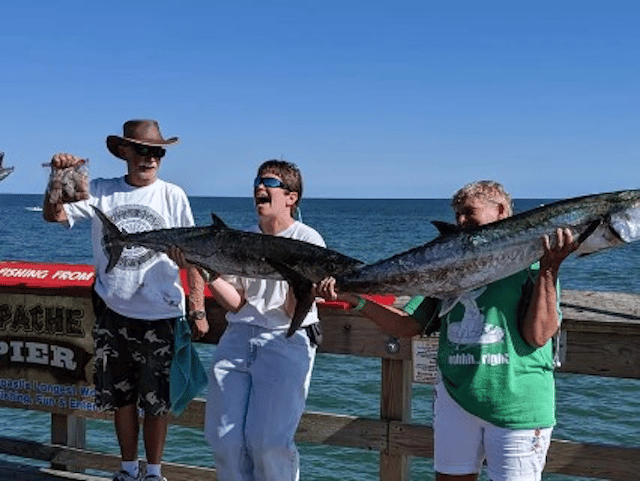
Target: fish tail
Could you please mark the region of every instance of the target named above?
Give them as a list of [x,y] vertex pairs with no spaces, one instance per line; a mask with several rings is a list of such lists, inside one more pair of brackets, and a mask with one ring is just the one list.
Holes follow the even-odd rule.
[[299,328],[306,317],[315,300],[315,296],[313,296],[312,291],[313,283],[307,279],[304,279],[298,282],[293,286],[294,294],[296,298],[296,305],[290,326],[287,333],[287,337],[290,337]]
[[315,301],[315,297],[312,292],[313,282],[285,264],[270,260],[266,261],[282,275],[292,288],[296,300],[296,304],[292,318],[286,337],[289,338],[299,329]]
[[115,266],[119,260],[123,250],[124,246],[123,242],[124,234],[103,212],[94,206],[92,206],[96,214],[103,224],[103,231],[104,233],[103,242],[108,254],[109,259],[106,269],[106,273],[109,273]]

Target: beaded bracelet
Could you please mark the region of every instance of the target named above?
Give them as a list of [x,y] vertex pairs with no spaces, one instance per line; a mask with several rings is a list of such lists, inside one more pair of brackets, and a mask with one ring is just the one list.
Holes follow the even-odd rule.
[[359,300],[357,305],[351,308],[351,311],[359,312],[360,311],[363,309],[366,303],[367,302],[365,298],[358,296],[358,298]]

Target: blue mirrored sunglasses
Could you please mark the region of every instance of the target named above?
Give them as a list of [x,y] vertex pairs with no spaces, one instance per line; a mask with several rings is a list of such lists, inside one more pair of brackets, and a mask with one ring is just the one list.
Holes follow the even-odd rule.
[[276,178],[272,177],[256,177],[254,180],[254,189],[258,187],[261,184],[269,188],[282,188],[286,190],[290,190],[287,184]]

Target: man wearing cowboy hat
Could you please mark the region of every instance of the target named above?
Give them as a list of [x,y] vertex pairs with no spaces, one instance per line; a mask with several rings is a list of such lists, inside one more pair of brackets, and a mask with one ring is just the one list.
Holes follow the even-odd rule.
[[[125,249],[114,269],[106,273],[108,259],[102,244],[102,225],[91,206],[101,209],[122,231],[135,232],[157,229],[194,226],[194,220],[187,196],[181,188],[158,178],[158,170],[166,147],[178,143],[178,137],[163,138],[157,122],[152,120],[131,120],[124,123],[123,136],[113,135],[107,137],[107,148],[113,155],[127,162],[127,173],[121,177],[110,179],[97,178],[91,181],[89,199],[63,204],[62,196],[48,191],[45,195],[43,215],[48,222],[59,222],[70,228],[78,221],[92,218],[92,244],[96,275],[94,287],[94,304],[96,312],[96,324],[94,329],[96,402],[101,409],[115,411],[114,422],[122,458],[122,470],[113,477],[113,481],[167,481],[160,474],[160,465],[165,443],[170,405],[169,372],[173,354],[173,337],[175,321],[185,313],[185,295],[181,285],[178,266],[165,255],[142,248]],[[189,312],[195,323],[195,337],[205,335],[209,327],[204,314],[204,281],[195,267],[187,270],[190,289]],[[138,465],[138,407],[144,410],[143,435],[147,460],[147,472],[144,479]],[[51,169],[67,169],[82,163],[82,159],[70,154],[60,153],[53,156]]]

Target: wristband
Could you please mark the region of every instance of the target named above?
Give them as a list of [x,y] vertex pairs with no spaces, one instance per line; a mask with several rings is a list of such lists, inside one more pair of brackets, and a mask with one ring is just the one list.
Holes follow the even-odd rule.
[[358,298],[359,300],[357,305],[351,308],[351,311],[357,312],[361,311],[364,307],[367,301],[365,298],[358,296]]

